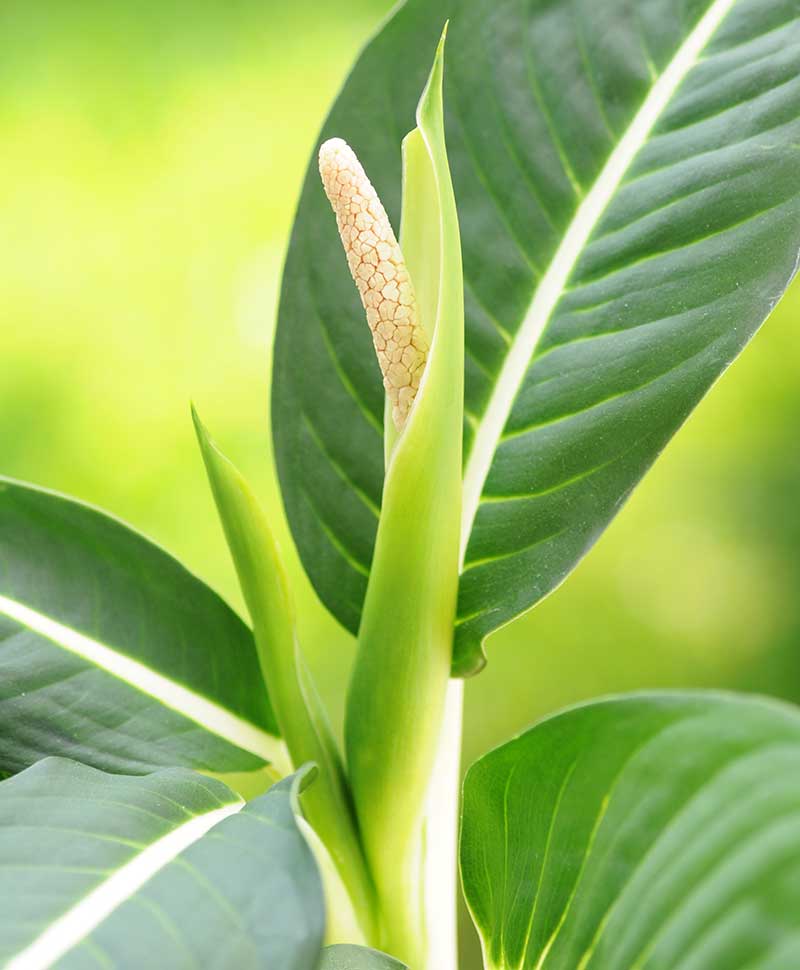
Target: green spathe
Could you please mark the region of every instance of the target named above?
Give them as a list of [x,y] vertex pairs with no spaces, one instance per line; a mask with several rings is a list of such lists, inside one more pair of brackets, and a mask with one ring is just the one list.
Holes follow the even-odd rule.
[[349,772],[364,845],[379,895],[385,948],[413,965],[422,966],[426,943],[421,883],[423,807],[440,733],[451,661],[458,569],[458,540],[461,499],[461,429],[463,418],[463,287],[458,222],[445,148],[442,97],[444,36],[417,112],[418,128],[404,140],[404,218],[400,242],[418,297],[419,319],[431,337],[431,348],[419,392],[403,433],[387,435],[387,464],[382,513],[359,634],[359,646],[347,701],[346,744]]

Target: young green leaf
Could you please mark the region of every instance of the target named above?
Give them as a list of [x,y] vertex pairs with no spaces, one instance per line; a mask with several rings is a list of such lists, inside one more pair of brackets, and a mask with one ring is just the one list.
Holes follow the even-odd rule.
[[[487,0],[406,0],[360,56],[324,127],[324,136],[339,134],[356,146],[392,217],[398,213],[397,124],[410,117],[429,49],[444,17],[452,16],[448,56],[448,146],[461,218],[466,284],[466,404],[462,562],[454,662],[458,674],[479,668],[485,636],[534,605],[569,574],[680,425],[769,314],[794,273],[800,242],[800,15],[794,0],[667,0],[513,4]],[[285,269],[275,356],[273,412],[276,455],[290,523],[306,569],[326,606],[351,630],[358,629],[381,505],[382,395],[367,353],[368,337],[352,326],[359,307],[341,271],[312,162],[303,193]]]
[[301,774],[285,780],[248,805],[219,783],[182,769],[167,769],[139,778],[110,775],[64,759],[49,758],[0,785],[0,960],[7,970],[42,970],[55,965],[66,970],[94,970],[97,966],[134,967],[235,966],[244,970],[278,967],[288,970],[316,970],[324,924],[322,892],[313,858],[296,824],[294,803]]
[[307,819],[332,856],[361,919],[367,939],[372,931],[373,889],[366,868],[348,787],[340,757],[321,703],[304,660],[297,639],[293,606],[279,551],[263,511],[244,478],[215,445],[193,409],[193,419],[209,480],[253,626],[258,654],[265,682],[270,683],[275,713],[294,765],[315,762],[320,775],[301,798]]
[[289,765],[266,690],[261,685],[255,647],[249,630],[215,593],[162,550],[115,519],[75,500],[3,478],[0,482],[0,742],[0,771],[17,771],[48,755],[64,755],[113,772],[142,773],[164,766],[182,766],[218,772],[252,771],[271,761],[284,769]]
[[363,839],[381,905],[384,947],[414,966],[423,966],[426,943],[421,882],[423,806],[440,732],[452,653],[452,633],[456,599],[461,488],[461,433],[463,409],[463,303],[460,247],[457,216],[445,150],[442,95],[444,37],[416,114],[419,127],[404,142],[405,198],[402,248],[415,285],[415,269],[426,264],[434,283],[420,275],[419,321],[430,334],[431,345],[419,391],[406,421],[389,450],[382,513],[360,629],[358,651],[347,700],[346,739],[348,766]]
[[576,707],[548,719],[479,760],[469,771],[465,783],[460,853],[464,893],[482,940],[487,970],[729,970],[776,970],[800,965],[800,714],[796,708],[758,698],[702,692],[666,692],[611,698]]

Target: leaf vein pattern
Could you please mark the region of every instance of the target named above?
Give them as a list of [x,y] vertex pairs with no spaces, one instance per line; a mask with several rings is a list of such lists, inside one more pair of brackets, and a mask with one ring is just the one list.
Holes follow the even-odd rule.
[[307,412],[302,410],[302,419],[307,431],[320,452],[345,484],[347,484],[375,518],[379,518],[380,508],[360,486],[354,481],[340,461],[331,453],[321,434]]
[[553,834],[562,803],[565,791],[578,763],[577,757],[571,764],[565,773],[557,795],[549,825],[533,903],[523,945],[521,959],[517,970],[522,970],[526,963],[531,942],[535,919],[545,873],[549,860]]
[[486,493],[481,498],[481,506],[485,505],[498,504],[528,500],[556,493],[571,485],[576,484],[588,478],[593,474],[608,467],[626,456],[635,448],[655,434],[655,432],[651,432],[628,448],[613,457],[586,469],[573,476],[559,481],[553,485],[545,488],[517,494],[498,494]]
[[[647,943],[631,965],[631,970],[642,970],[652,952],[680,912],[678,906],[687,904],[692,898],[702,892],[703,882],[710,882],[713,875],[725,862],[725,858],[717,857],[710,868],[705,871],[702,880],[691,888],[687,888],[687,893],[666,917],[656,933]],[[738,841],[735,850],[738,855],[765,836],[770,834],[773,828],[782,827],[788,818],[798,818],[799,806],[795,805],[789,810],[781,813],[770,819],[768,825],[764,826],[764,819],[759,820],[756,830],[749,832],[747,838]],[[780,860],[794,866],[800,858],[800,851],[794,858]],[[693,951],[691,947],[683,951],[682,961],[686,961]],[[703,934],[695,942],[695,946],[702,943]],[[706,924],[706,931],[710,930],[714,924]],[[772,875],[774,876],[777,870],[773,868]]]
[[[565,174],[573,188],[576,198],[581,199],[584,195],[584,189],[568,156],[555,124],[551,113],[544,99],[527,36],[522,43],[525,54],[526,71],[532,93],[536,104],[548,129],[552,144],[560,159]],[[521,20],[523,24],[530,23],[529,10],[534,4],[535,0],[521,0],[522,12]]]
[[313,304],[315,315],[319,323],[319,332],[329,357],[343,386],[370,426],[382,437],[383,433],[382,423],[373,413],[360,395],[344,367],[336,352],[335,345],[331,338],[324,315],[319,307],[313,282],[309,282],[309,287],[314,295]]
[[483,312],[490,323],[492,323],[498,334],[506,346],[510,346],[514,335],[507,330],[493,311],[488,306],[478,292],[474,283],[467,273],[465,267],[464,276],[465,289],[469,291],[476,303]]
[[[621,187],[627,188],[655,175],[663,174],[674,168],[681,166],[696,166],[716,155],[728,152],[757,141],[765,135],[791,127],[796,124],[796,117],[757,130],[740,139],[714,145],[703,151],[699,151],[693,155],[670,161],[662,165],[655,165],[630,172],[627,178],[621,183]],[[743,101],[734,107],[750,105],[759,98],[773,93],[781,88],[787,88],[797,83],[797,78],[793,77],[768,91],[755,96],[748,101]],[[683,132],[694,126],[694,122],[681,128],[662,133],[659,137],[666,138],[677,132]],[[699,125],[734,109],[726,108],[717,115],[712,115],[702,121],[695,123]]]
[[592,855],[600,828],[606,816],[615,792],[621,782],[630,763],[651,744],[673,725],[668,724],[632,747],[625,757],[600,801],[595,821],[589,836],[581,865],[570,893],[554,930],[544,947],[533,970],[544,970],[546,961],[565,924],[579,891],[589,860]]
[[631,261],[626,261],[624,265],[618,266],[599,276],[592,276],[573,289],[566,289],[564,294],[570,294],[588,284],[593,284],[604,282],[620,273],[641,267],[646,264],[678,252],[684,252],[689,249],[743,227],[785,206],[786,200],[781,201],[744,217],[731,224],[686,241],[676,246],[663,249]]
[[476,151],[471,137],[468,133],[468,127],[464,122],[463,114],[458,100],[454,98],[452,106],[453,116],[457,120],[465,149],[465,155],[469,160],[476,176],[486,191],[487,197],[492,201],[494,210],[498,218],[506,227],[509,237],[513,242],[519,255],[534,278],[539,280],[542,275],[542,267],[538,265],[529,252],[526,244],[520,237],[518,231],[507,215],[487,172]]
[[597,109],[612,144],[617,140],[618,134],[614,129],[609,120],[605,105],[605,101],[598,87],[597,82],[591,63],[582,26],[581,12],[578,5],[579,0],[571,0],[570,10],[573,20],[575,39],[588,85]]
[[201,967],[196,958],[187,945],[184,937],[176,923],[164,910],[145,895],[140,893],[132,901],[150,911],[155,919],[185,954],[187,961],[186,967]]
[[504,433],[500,441],[511,440],[531,434],[538,430],[575,418],[580,418],[609,403],[640,391],[656,383],[669,375],[674,373],[704,354],[722,338],[718,337],[706,344],[689,356],[651,378],[638,384],[610,394],[586,407],[569,412]]
[[535,292],[527,315],[516,335],[505,361],[481,426],[476,432],[465,468],[461,550],[462,564],[478,505],[495,449],[537,343],[588,240],[635,158],[683,80],[695,66],[698,58],[732,8],[735,0],[714,0],[649,91],[636,115],[609,157],[590,190],[583,198],[557,251]]
[[330,543],[352,568],[365,576],[369,576],[369,567],[360,560],[355,553],[349,550],[334,530],[326,521],[317,505],[313,495],[306,487],[301,486],[302,495],[309,506],[323,533]]
[[639,859],[627,874],[625,880],[616,891],[614,898],[599,921],[594,937],[582,955],[576,970],[585,970],[607,931],[609,923],[621,902],[625,893],[633,883],[634,879],[643,869],[661,845],[665,837],[669,835],[683,817],[716,781],[719,777],[740,762],[752,756],[757,751],[761,753],[773,745],[758,743],[745,751],[737,754],[720,764],[715,771],[705,777],[699,787],[689,794],[685,802],[678,807],[651,842],[647,850]]
[[567,531],[568,526],[562,526],[533,541],[510,552],[491,555],[477,559],[469,560],[463,572],[466,573],[474,569],[481,567],[499,560],[524,553],[551,540]]
[[500,124],[504,143],[508,149],[510,156],[538,207],[547,222],[554,231],[559,229],[554,216],[549,210],[546,205],[540,188],[530,174],[523,154],[516,143],[513,133],[513,127],[510,123],[503,106],[497,94],[495,73],[492,69],[491,58],[484,39],[480,38],[479,43],[487,68],[486,76],[488,84]]
[[92,956],[98,965],[102,967],[113,967],[113,962],[106,950],[94,941],[86,939],[79,945],[83,948]]

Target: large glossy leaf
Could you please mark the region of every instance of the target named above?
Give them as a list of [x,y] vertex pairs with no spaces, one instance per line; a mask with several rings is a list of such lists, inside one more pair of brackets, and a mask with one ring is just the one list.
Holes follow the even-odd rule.
[[295,822],[293,803],[297,778],[288,779],[246,806],[223,785],[183,769],[166,769],[144,777],[113,776],[60,758],[45,760],[0,785],[0,959],[8,970],[127,968],[247,968],[280,967],[289,970],[315,970],[324,929],[322,892],[313,858]]
[[556,715],[481,759],[470,769],[465,782],[461,844],[462,877],[465,894],[483,942],[487,968],[555,970],[785,970],[800,965],[800,711],[766,700],[698,692],[638,695],[596,702]]
[[178,765],[222,772],[244,771],[285,756],[258,665],[251,632],[217,595],[164,552],[116,520],[78,502],[22,484],[0,480],[0,770],[15,772],[48,755],[62,755],[111,771],[142,773],[156,767]]
[[[454,667],[460,673],[479,668],[484,636],[536,603],[565,577],[597,537],[676,429],[767,316],[795,271],[800,238],[800,14],[794,0],[407,0],[363,52],[325,124],[324,134],[344,137],[355,147],[394,219],[399,211],[400,139],[412,125],[414,102],[444,17],[451,16],[446,97],[447,137],[462,230],[467,318],[463,558]],[[382,390],[357,301],[312,164],[303,192],[285,271],[274,370],[273,416],[277,458],[288,516],[306,568],[326,605],[353,631],[358,625],[374,543],[383,476],[381,442]]]

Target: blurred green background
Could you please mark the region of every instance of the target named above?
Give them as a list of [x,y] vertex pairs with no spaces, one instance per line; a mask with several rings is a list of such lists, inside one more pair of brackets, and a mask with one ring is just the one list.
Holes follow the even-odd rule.
[[[210,428],[278,512],[266,425],[268,356],[281,264],[302,176],[324,114],[359,47],[391,5],[387,0],[193,1],[5,0],[0,6],[0,334],[0,472],[77,495],[121,515],[175,553],[237,605],[241,603],[193,440],[187,402],[193,397]],[[800,291],[796,286],[746,353],[711,393],[600,542],[561,591],[489,641],[489,668],[467,688],[466,762],[547,712],[591,695],[655,686],[715,686],[762,691],[800,700],[800,382],[800,345],[795,334]],[[338,718],[351,643],[304,591],[302,618],[325,695]]]

